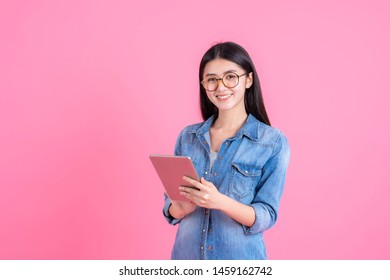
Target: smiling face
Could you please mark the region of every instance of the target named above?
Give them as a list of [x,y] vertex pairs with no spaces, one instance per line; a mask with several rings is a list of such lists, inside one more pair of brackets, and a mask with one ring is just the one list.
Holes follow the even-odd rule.
[[[247,73],[237,64],[228,60],[218,58],[208,62],[204,69],[203,80],[204,86],[207,83],[217,83],[217,86],[215,90],[205,90],[210,101],[218,108],[219,112],[224,111],[236,111],[245,112],[245,107],[244,98],[246,89],[252,85],[252,73]],[[230,87],[229,81],[233,80],[237,78],[236,73],[239,77],[237,86]],[[224,80],[218,80],[224,77]]]

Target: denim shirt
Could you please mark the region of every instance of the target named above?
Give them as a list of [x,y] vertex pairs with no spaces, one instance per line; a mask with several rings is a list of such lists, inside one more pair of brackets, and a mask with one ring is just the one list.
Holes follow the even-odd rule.
[[199,176],[213,183],[219,191],[235,200],[252,207],[255,211],[255,223],[250,227],[243,225],[226,215],[222,211],[198,207],[191,213],[179,220],[174,218],[169,214],[168,209],[171,203],[169,198],[165,195],[165,201],[163,213],[168,222],[173,225],[179,224],[175,242],[171,255],[172,259],[267,259],[266,249],[263,239],[263,232],[275,224],[278,214],[279,205],[285,182],[287,168],[290,156],[290,150],[286,137],[278,130],[259,121],[254,116],[249,115],[245,123],[240,129],[235,136],[227,139],[222,143],[214,166],[210,170],[210,147],[206,138],[214,119],[214,115],[203,123],[191,125],[183,129],[178,137],[175,148],[175,155],[189,156],[193,161]]

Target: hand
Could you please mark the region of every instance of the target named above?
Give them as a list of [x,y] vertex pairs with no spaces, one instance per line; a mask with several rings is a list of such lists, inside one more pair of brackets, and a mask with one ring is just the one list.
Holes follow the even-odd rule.
[[182,195],[183,195],[197,205],[204,208],[215,209],[222,209],[226,196],[220,193],[217,189],[212,182],[206,180],[202,177],[200,182],[197,181],[188,177],[184,176],[183,179],[187,182],[194,187],[187,187],[183,186],[179,188]]
[[181,218],[190,213],[194,211],[196,207],[196,204],[191,201],[181,201],[171,200],[171,205],[169,211],[171,215],[177,218]]

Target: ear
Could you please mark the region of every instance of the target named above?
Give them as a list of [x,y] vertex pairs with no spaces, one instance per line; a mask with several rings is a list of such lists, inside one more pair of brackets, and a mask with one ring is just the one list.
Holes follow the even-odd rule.
[[252,72],[248,73],[248,74],[246,78],[246,87],[247,89],[251,87],[253,83],[253,72]]

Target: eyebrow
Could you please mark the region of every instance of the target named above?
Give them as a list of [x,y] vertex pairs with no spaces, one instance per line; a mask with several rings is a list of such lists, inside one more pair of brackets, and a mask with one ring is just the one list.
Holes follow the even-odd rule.
[[[233,72],[237,72],[237,70],[230,70],[223,72],[223,76],[224,75],[227,73]],[[217,74],[213,73],[207,73],[205,76],[205,77],[210,76],[217,76]]]

